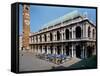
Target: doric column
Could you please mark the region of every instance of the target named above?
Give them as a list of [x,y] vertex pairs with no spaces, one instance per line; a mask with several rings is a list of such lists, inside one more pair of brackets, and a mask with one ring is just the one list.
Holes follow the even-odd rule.
[[88,52],[86,45],[85,47],[85,51],[84,49],[85,54],[85,58],[87,58],[87,50]]
[[42,45],[42,55],[44,52],[44,45]]
[[47,54],[50,54],[50,49],[48,44],[47,49]]
[[83,44],[82,53],[82,58],[85,58],[85,48]]
[[57,54],[57,49],[55,45],[54,48],[54,54]]
[[72,50],[71,48],[72,53],[71,57],[75,56],[74,55],[74,51],[73,44],[72,45]]
[[38,51],[40,55],[41,54],[41,50],[39,45],[38,47]]
[[76,57],[76,46],[77,45],[73,44],[73,57]]
[[53,54],[55,54],[55,44],[53,47]]
[[37,55],[38,53],[38,46],[37,45],[35,50]]
[[63,54],[64,50],[63,52],[64,47],[62,43],[62,47],[61,54]]

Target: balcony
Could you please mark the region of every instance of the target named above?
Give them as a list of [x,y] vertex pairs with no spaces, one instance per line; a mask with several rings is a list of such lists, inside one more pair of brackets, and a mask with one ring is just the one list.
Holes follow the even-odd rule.
[[57,41],[59,40],[48,41],[44,42],[46,41],[40,42],[31,42],[30,40],[30,44],[47,44],[60,43],[73,42],[88,41],[91,42],[95,42],[96,40],[92,38],[87,38],[89,37],[85,38],[71,38],[66,40],[66,39],[61,40]]

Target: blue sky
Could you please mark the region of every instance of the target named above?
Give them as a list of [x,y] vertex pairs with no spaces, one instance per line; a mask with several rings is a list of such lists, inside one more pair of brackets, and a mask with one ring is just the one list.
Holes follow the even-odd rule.
[[[71,12],[76,10],[81,14],[83,14],[87,12],[87,15],[90,20],[93,21],[94,25],[96,21],[96,10],[94,9],[87,8],[83,8],[69,7],[54,7],[50,6],[52,7],[48,6],[41,6],[31,5],[30,8],[30,28],[31,32],[35,32],[39,31],[39,29],[43,27],[43,25],[53,20],[58,18],[59,17]],[[19,20],[19,29],[21,35],[22,32],[23,21],[22,12],[22,5],[20,5],[19,14],[20,15]]]

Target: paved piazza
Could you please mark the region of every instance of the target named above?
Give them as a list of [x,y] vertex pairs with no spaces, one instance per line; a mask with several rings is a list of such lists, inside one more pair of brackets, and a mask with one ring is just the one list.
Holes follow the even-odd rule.
[[73,58],[69,60],[62,64],[58,65],[51,62],[40,59],[36,57],[33,53],[21,52],[20,55],[20,61],[19,59],[20,63],[19,61],[20,65],[19,64],[20,68],[19,68],[21,72],[22,71],[30,71],[34,70],[32,71],[41,70],[49,70],[54,68],[52,67],[58,68],[56,67],[61,67],[60,70],[62,68],[63,70],[63,67],[68,67],[77,62],[81,60],[82,59]]

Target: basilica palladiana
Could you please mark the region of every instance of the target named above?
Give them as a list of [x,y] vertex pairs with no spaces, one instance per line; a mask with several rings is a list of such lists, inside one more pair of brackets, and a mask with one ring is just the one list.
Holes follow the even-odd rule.
[[45,23],[45,27],[41,28],[38,32],[32,33],[30,36],[29,44],[31,51],[35,53],[36,54],[47,54],[66,55],[68,57],[86,58],[87,58],[91,56],[96,54],[96,25],[95,25],[85,16],[79,15],[81,14],[77,11],[73,11],[73,12],[66,14],[65,15],[58,18],[46,24]]
[[[28,48],[29,48],[30,52],[32,52],[34,55],[58,55],[59,56],[59,55],[63,55],[66,56],[66,58],[73,58],[74,56],[76,58],[84,59],[85,58],[91,57],[92,55],[96,55],[96,25],[95,24],[93,24],[93,22],[88,19],[87,15],[82,15],[82,14],[80,14],[78,11],[72,11],[72,12],[68,13],[63,16],[60,17],[52,21],[51,21],[48,23],[47,24],[43,25],[44,27],[41,28],[41,29],[39,29],[39,31],[36,32],[34,32],[29,35],[29,41],[27,39],[28,39],[27,37],[25,37],[25,36],[28,36],[28,35],[26,35],[24,34],[25,36],[23,38],[27,38],[26,40],[30,43],[28,43],[29,47]],[[29,16],[28,14],[26,14],[26,16],[25,17],[27,17],[26,19],[28,20],[30,20],[30,18],[28,18]],[[20,48],[23,48],[21,47],[23,43],[20,42]],[[29,13],[29,12],[27,12],[28,11],[28,9],[24,9],[27,10],[27,11],[24,12],[24,13],[26,12],[26,13]],[[23,40],[26,41],[24,39],[23,40],[19,40],[23,42]],[[28,31],[27,33],[29,33]],[[26,28],[26,29],[28,29]],[[28,23],[27,23],[28,24]],[[29,27],[29,26],[28,26]],[[26,30],[25,30],[26,31]],[[25,33],[25,32],[24,32]],[[21,39],[21,38],[20,38]],[[25,44],[25,43],[24,44]]]

